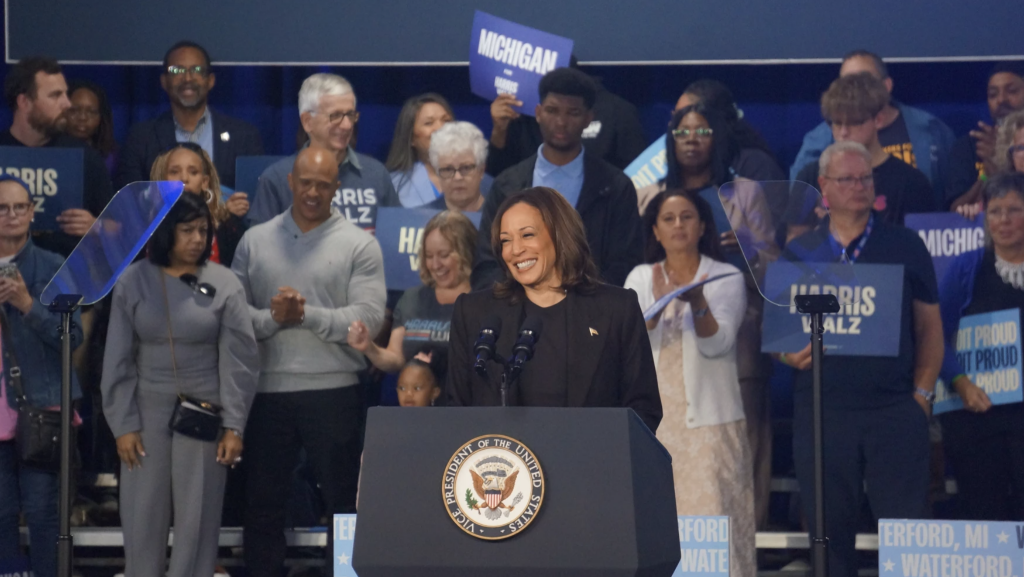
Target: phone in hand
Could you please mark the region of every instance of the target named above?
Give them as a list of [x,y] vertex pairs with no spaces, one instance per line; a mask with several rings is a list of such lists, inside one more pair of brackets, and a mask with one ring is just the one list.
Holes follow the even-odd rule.
[[16,279],[19,274],[17,264],[13,263],[5,263],[0,265],[0,278]]

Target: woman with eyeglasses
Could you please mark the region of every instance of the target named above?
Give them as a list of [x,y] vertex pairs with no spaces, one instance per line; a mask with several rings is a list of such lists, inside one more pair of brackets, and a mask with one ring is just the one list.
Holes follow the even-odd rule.
[[[215,565],[227,468],[241,462],[244,428],[256,387],[258,361],[257,345],[243,287],[231,270],[208,261],[212,250],[214,221],[208,205],[196,194],[182,194],[148,243],[148,258],[131,265],[115,284],[101,383],[104,412],[115,437],[121,465],[120,504],[127,574],[136,577],[213,575]],[[216,441],[201,440],[170,429],[173,414],[188,409],[184,400],[220,417],[221,434]],[[167,538],[173,517],[175,530],[169,570],[167,566]]]
[[214,262],[230,267],[237,246],[248,227],[244,219],[250,207],[245,193],[235,192],[225,202],[222,195],[219,177],[215,166],[208,154],[197,144],[187,142],[178,144],[156,158],[151,169],[150,179],[155,181],[168,180],[180,180],[185,186],[185,192],[199,196],[208,206],[214,221],[214,240],[210,259]]
[[71,104],[70,108],[66,110],[65,115],[68,121],[66,130],[69,135],[83,140],[99,152],[104,159],[108,172],[112,173],[116,164],[114,131],[112,111],[104,89],[97,84],[87,80],[73,80],[69,84],[67,93]]
[[[34,209],[27,184],[16,177],[0,174],[0,313],[6,326],[0,342],[0,560],[20,556],[19,515],[24,515],[30,534],[30,556],[33,573],[38,577],[56,577],[57,573],[58,497],[58,472],[27,465],[20,460],[16,447],[16,430],[19,402],[15,383],[10,373],[16,364],[21,370],[20,382],[28,403],[31,407],[59,409],[61,394],[61,342],[56,328],[60,322],[60,314],[51,312],[39,300],[39,296],[61,266],[64,257],[37,247],[31,239],[30,225]],[[73,342],[82,343],[80,312],[74,315]],[[72,372],[72,397],[78,399],[81,395],[77,376]]]
[[488,189],[493,179],[485,173],[488,150],[488,143],[479,129],[471,123],[462,121],[452,121],[431,135],[429,149],[429,163],[439,178],[441,197],[426,205],[426,208],[464,212],[480,212],[484,202],[484,190]]
[[984,187],[986,247],[959,256],[953,261],[940,284],[939,291],[945,341],[945,355],[939,378],[962,400],[963,408],[939,415],[943,430],[943,443],[958,486],[959,517],[963,519],[995,521],[1024,521],[1024,444],[1021,440],[1020,425],[1024,420],[1024,405],[1020,402],[994,405],[978,376],[984,369],[963,364],[957,353],[960,320],[965,316],[1012,309],[1024,310],[1024,173],[1010,172],[989,178]]

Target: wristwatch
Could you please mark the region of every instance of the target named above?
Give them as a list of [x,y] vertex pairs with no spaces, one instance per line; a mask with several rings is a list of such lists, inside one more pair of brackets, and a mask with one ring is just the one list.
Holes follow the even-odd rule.
[[241,431],[231,428],[233,429],[227,429],[231,431],[241,440],[243,439],[243,435]]
[[706,307],[693,311],[693,318],[702,318],[707,315],[709,311],[709,307],[705,306]]
[[929,404],[934,404],[935,398],[935,394],[933,391],[929,391],[919,387],[915,389],[915,393],[922,396],[925,400],[929,402]]

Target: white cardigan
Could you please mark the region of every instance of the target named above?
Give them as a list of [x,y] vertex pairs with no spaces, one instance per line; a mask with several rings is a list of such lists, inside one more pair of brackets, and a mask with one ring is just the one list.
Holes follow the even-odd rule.
[[[704,294],[710,310],[719,326],[717,333],[707,338],[698,337],[695,332],[690,304],[678,301],[682,325],[683,378],[688,406],[685,418],[688,428],[722,424],[744,419],[744,412],[737,373],[736,338],[746,310],[746,292],[743,274],[734,275],[705,285]],[[653,265],[645,264],[636,267],[626,279],[625,287],[636,290],[642,311],[646,310],[656,302],[653,293]],[[725,273],[740,273],[737,267],[702,256],[695,278],[699,280],[705,273],[710,277]],[[658,323],[649,333],[656,366],[662,344],[662,327],[668,320],[663,313]],[[678,387],[678,381],[662,382],[659,378],[659,388]]]

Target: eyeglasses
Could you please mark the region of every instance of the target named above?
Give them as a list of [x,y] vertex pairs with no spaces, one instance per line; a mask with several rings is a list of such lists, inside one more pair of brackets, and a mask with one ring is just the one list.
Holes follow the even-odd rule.
[[66,111],[67,116],[73,118],[79,117],[84,118],[95,118],[100,116],[100,112],[97,109],[73,107]]
[[477,168],[477,164],[468,164],[466,165],[462,165],[458,167],[448,166],[438,169],[437,174],[443,179],[448,180],[453,178],[457,172],[461,177],[466,178],[470,177]]
[[1024,145],[1017,144],[1019,145],[1014,145],[1009,147],[1008,152],[1011,156],[1019,153],[1024,153]]
[[684,128],[682,129],[678,129],[672,130],[672,135],[676,141],[683,141],[691,137],[691,135],[701,140],[707,141],[712,137],[713,129],[709,128],[704,128],[690,129]]
[[8,217],[12,212],[16,216],[23,216],[28,213],[31,207],[33,207],[33,203],[17,203],[15,204],[0,204],[0,217]]
[[191,74],[194,76],[200,76],[204,77],[209,74],[209,70],[207,66],[198,65],[190,67],[185,67],[172,65],[167,67],[166,72],[172,76],[184,76],[187,74]]
[[852,188],[856,183],[860,183],[865,188],[872,187],[874,183],[873,174],[860,177],[855,177],[851,176],[835,178],[824,176],[825,179],[834,181],[842,187],[845,188]]
[[[360,112],[353,110],[353,111],[341,112],[335,112],[327,116],[328,123],[332,125],[340,124],[346,117],[354,124],[360,119]],[[315,116],[319,114],[316,112],[310,113]]]
[[181,281],[188,285],[194,291],[209,297],[212,298],[216,295],[216,288],[207,283],[200,283],[198,277],[192,274],[184,274],[179,277]]
[[1010,219],[1015,219],[1024,215],[1024,207],[1009,207],[1005,208],[1000,208],[990,209],[986,211],[986,215],[993,220],[1001,220],[1004,216]]

